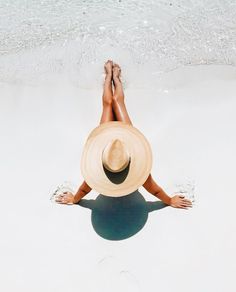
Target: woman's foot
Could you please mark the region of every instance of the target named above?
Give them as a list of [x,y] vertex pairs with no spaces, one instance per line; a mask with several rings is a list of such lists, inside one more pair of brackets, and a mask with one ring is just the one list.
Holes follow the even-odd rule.
[[112,60],[108,60],[104,65],[105,74],[106,74],[103,86],[104,87],[103,94],[103,105],[109,105],[109,107],[112,103],[113,94],[112,87],[112,83],[113,71],[112,73],[113,62]]
[[115,63],[113,65],[113,81],[115,89],[113,96],[113,100],[117,102],[122,101],[120,102],[124,102],[124,94],[123,89],[122,82],[120,78],[121,78],[121,69],[119,65]]
[[113,66],[112,70],[113,74],[113,79],[116,84],[117,81],[121,82],[120,80],[121,70],[120,66],[118,64],[114,63]]
[[105,79],[110,79],[111,81],[113,73],[112,67],[113,69],[113,62],[112,60],[108,60],[105,64],[104,67],[106,75]]

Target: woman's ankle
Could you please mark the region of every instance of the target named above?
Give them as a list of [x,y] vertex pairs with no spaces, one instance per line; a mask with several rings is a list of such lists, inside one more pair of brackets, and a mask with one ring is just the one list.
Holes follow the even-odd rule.
[[118,76],[113,76],[113,80],[115,84],[117,83],[121,83],[120,77]]
[[112,74],[106,74],[105,79],[105,81],[111,82],[112,80]]

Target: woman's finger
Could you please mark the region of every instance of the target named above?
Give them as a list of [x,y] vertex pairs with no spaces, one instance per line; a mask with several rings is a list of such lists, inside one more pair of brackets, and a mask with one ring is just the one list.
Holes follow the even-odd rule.
[[67,194],[63,194],[63,195],[58,196],[63,199],[67,197]]
[[192,203],[190,202],[184,202],[182,203],[188,206],[192,206]]
[[188,207],[188,205],[184,203],[182,203],[181,206],[186,207]]
[[184,203],[191,203],[189,204],[193,203],[189,200],[187,199],[182,199],[181,202]]
[[183,205],[182,204],[180,208],[185,209],[189,209],[185,206]]
[[60,199],[64,198],[64,195],[60,195],[62,194],[55,196],[55,198],[59,198]]
[[190,201],[184,201],[185,204],[192,205],[192,202]]
[[176,208],[187,209],[187,208],[183,206],[179,206]]
[[188,206],[185,204],[181,204],[181,207],[187,208]]
[[182,200],[183,202],[192,203],[191,201],[187,199],[184,199]]

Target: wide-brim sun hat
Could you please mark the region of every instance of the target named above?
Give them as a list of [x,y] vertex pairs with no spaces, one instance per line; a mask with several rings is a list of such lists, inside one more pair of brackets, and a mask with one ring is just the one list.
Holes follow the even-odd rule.
[[92,130],[87,139],[83,149],[81,160],[81,172],[84,179],[89,186],[96,191],[105,196],[118,197],[127,195],[133,192],[143,185],[151,171],[153,157],[151,147],[146,137],[135,126],[119,121],[111,121],[109,122],[103,123]]

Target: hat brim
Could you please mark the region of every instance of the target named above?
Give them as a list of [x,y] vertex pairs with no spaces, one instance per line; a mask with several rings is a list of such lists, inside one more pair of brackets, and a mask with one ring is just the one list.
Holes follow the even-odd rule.
[[[84,179],[91,188],[100,193],[107,196],[118,197],[127,195],[133,192],[143,185],[151,171],[152,165],[152,153],[150,145],[146,138],[138,129],[131,125],[120,121],[112,121],[101,124],[93,130],[88,137],[83,150],[81,161],[81,172],[84,178]],[[124,142],[130,154],[130,159],[131,157],[128,173],[124,181],[118,184],[111,181],[104,171],[102,160],[102,152],[105,146],[114,138],[118,138]],[[115,174],[119,176],[119,173]]]

